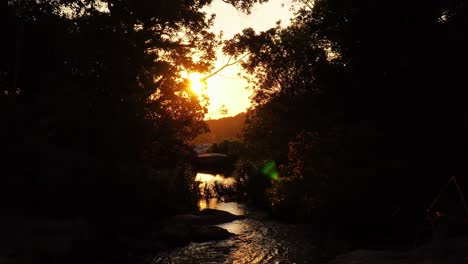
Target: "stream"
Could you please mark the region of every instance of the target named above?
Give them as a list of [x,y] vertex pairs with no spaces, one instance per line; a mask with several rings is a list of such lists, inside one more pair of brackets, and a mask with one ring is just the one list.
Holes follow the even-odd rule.
[[[249,208],[243,204],[235,202],[225,202],[212,199],[199,201],[199,209],[210,208],[227,211],[234,214],[247,216],[243,219],[218,225],[237,235],[228,239],[219,241],[213,241],[201,243],[192,243],[186,246],[174,249],[170,251],[160,253],[152,259],[152,264],[161,263],[281,263],[318,263],[317,258],[317,248],[307,236],[306,226],[285,224],[270,219],[266,213]],[[205,174],[197,178],[203,178],[202,183],[214,179],[226,179],[226,181],[232,181],[232,179],[223,177],[219,175],[209,175]]]

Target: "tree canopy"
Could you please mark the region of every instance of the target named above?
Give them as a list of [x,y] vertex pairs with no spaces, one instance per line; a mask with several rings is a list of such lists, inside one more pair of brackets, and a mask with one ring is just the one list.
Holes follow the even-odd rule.
[[270,189],[270,198],[288,210],[307,214],[307,208],[358,208],[375,209],[375,215],[389,215],[393,208],[399,207],[416,214],[424,211],[424,206],[452,174],[462,175],[463,110],[461,96],[464,82],[457,73],[464,67],[464,60],[452,51],[466,53],[463,26],[466,21],[466,5],[458,1],[438,2],[413,2],[395,1],[385,2],[320,0],[316,1],[302,1],[304,5],[297,13],[290,26],[283,29],[279,27],[258,33],[249,28],[225,43],[224,52],[239,57],[248,54],[248,58],[242,65],[250,75],[251,86],[254,91],[254,106],[247,118],[247,125],[244,135],[250,149],[255,150],[260,160],[273,160],[285,167],[280,173],[283,178]]
[[[13,0],[0,3],[0,26],[4,37],[0,45],[0,100],[2,127],[0,137],[5,166],[2,175],[2,192],[7,198],[2,200],[14,208],[17,203],[35,203],[38,211],[42,208],[53,207],[72,211],[81,206],[85,207],[109,199],[133,199],[148,194],[138,188],[151,181],[168,195],[172,193],[186,194],[191,182],[187,175],[173,176],[172,183],[157,183],[163,169],[169,168],[177,175],[175,168],[186,161],[191,149],[185,144],[206,129],[202,119],[207,110],[196,94],[187,89],[189,82],[181,77],[181,71],[207,72],[211,70],[219,40],[208,30],[214,19],[200,9],[212,2],[207,0],[195,1],[72,0],[60,1]],[[257,1],[229,1],[229,3],[246,11]],[[175,199],[185,200],[184,195],[174,195]],[[80,199],[86,193],[93,198]],[[135,185],[135,189],[129,188],[128,184]]]

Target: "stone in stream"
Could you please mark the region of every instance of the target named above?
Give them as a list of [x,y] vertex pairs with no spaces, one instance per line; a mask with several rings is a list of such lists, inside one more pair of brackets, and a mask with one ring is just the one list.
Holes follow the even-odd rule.
[[193,226],[191,230],[191,237],[194,242],[203,242],[217,240],[221,240],[226,239],[234,235],[234,234],[229,232],[225,229],[217,226]]
[[214,225],[229,222],[236,220],[242,219],[245,217],[240,215],[235,215],[225,211],[213,209],[205,209],[195,214],[186,214],[174,216],[173,219],[176,222],[184,223],[190,225]]
[[190,230],[189,226],[183,223],[168,223],[161,229],[160,234],[161,237],[168,245],[173,246],[180,246],[188,244],[191,240],[190,235]]
[[227,239],[235,234],[229,232],[225,229],[217,226],[203,225],[189,225],[182,223],[169,223],[171,224],[166,224],[160,232],[160,237],[170,246],[182,246],[187,244],[192,241],[195,242],[202,242]]
[[187,244],[191,241],[198,242],[202,242],[216,240],[220,240],[228,238],[236,234],[234,234],[229,232],[225,229],[214,225],[228,222],[244,218],[244,216],[235,215],[225,211],[212,209],[206,209],[194,214],[186,214],[173,216],[162,229],[160,233],[162,239],[170,245],[179,246]]
[[235,215],[225,211],[213,209],[205,209],[200,212],[199,211],[200,219],[200,223],[198,224],[205,225],[213,225],[220,224],[237,220],[245,218],[243,217],[245,216]]

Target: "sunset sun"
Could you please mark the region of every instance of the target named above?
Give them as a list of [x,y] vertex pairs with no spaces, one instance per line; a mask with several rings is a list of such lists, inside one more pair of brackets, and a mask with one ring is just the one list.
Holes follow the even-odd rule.
[[184,77],[188,79],[190,84],[190,89],[200,97],[203,95],[206,95],[207,86],[207,82],[203,79],[204,77],[202,74],[195,72],[191,73],[187,73],[183,74],[185,75]]
[[[245,87],[246,83],[244,82],[238,82],[237,85],[233,85],[226,81],[226,77],[221,75],[208,75],[197,72],[188,72],[184,71],[180,76],[188,81],[187,89],[198,96],[201,101],[206,100],[208,110],[208,114],[204,117],[207,119],[218,118],[225,116],[226,112],[222,113],[220,109],[225,108],[230,115],[234,115],[245,110],[249,104],[249,96],[251,95],[251,91],[238,87]],[[233,67],[225,70],[230,76],[235,76],[239,68]],[[233,77],[227,80],[232,81]]]

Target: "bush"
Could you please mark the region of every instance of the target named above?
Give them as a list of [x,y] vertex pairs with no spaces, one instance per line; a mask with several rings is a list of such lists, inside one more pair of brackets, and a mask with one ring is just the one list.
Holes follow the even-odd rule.
[[237,181],[236,186],[237,191],[249,202],[260,206],[264,206],[267,202],[265,194],[267,189],[271,186],[271,181],[268,176],[263,173],[260,168],[264,167],[257,164],[266,164],[266,162],[255,162],[243,160],[239,160],[235,165],[235,169],[233,174]]

